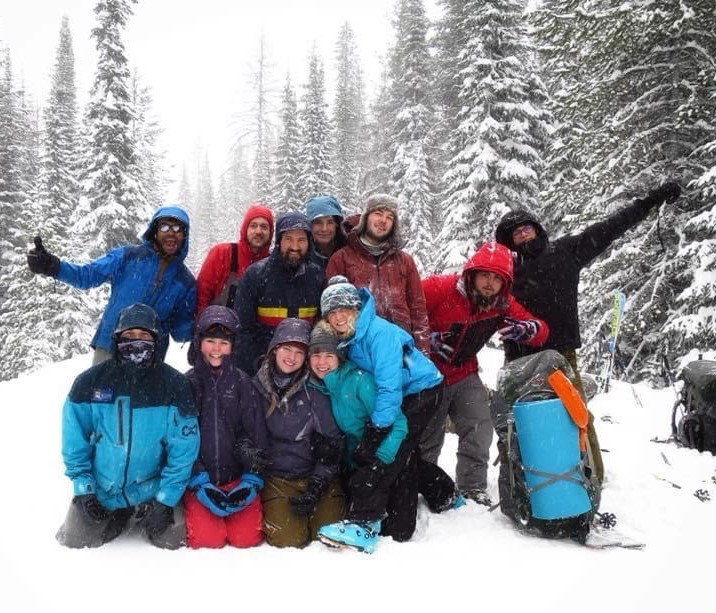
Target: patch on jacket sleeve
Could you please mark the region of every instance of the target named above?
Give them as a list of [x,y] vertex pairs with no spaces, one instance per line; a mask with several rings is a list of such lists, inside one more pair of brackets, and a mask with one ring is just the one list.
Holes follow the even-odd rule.
[[92,402],[111,402],[113,398],[113,390],[110,388],[93,388],[92,392],[91,397]]

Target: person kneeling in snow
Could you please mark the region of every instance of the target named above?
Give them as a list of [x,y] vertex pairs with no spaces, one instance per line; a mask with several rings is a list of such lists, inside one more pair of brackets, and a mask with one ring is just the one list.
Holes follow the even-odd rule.
[[62,423],[62,453],[67,475],[73,483],[74,496],[65,520],[55,537],[61,544],[70,548],[97,547],[119,536],[132,522],[153,545],[172,550],[184,545],[184,525],[175,520],[175,509],[187,485],[199,447],[198,426],[195,407],[189,382],[183,375],[162,361],[167,340],[155,311],[145,304],[134,304],[121,311],[112,336],[111,359],[86,370],[76,378],[64,405]]
[[197,320],[190,353],[190,361],[195,367],[186,374],[192,385],[199,414],[200,434],[200,451],[184,500],[186,515],[187,543],[190,548],[212,547],[217,548],[228,544],[237,547],[249,547],[257,545],[263,540],[262,525],[262,509],[259,493],[263,485],[263,473],[268,463],[266,429],[263,414],[258,410],[243,410],[241,405],[242,387],[248,377],[234,365],[231,355],[239,320],[234,311],[224,306],[213,305],[203,309]]
[[397,453],[409,454],[410,450],[401,444],[406,438],[408,429],[406,417],[400,412],[383,440],[374,448],[369,448],[365,434],[370,427],[370,418],[375,404],[376,390],[373,376],[345,359],[345,353],[338,347],[340,339],[327,322],[321,320],[311,333],[309,351],[312,376],[311,384],[330,396],[332,413],[339,428],[346,436],[343,458],[345,468],[344,481],[349,503],[346,519],[320,528],[317,538],[330,546],[346,546],[372,554],[378,541],[382,519],[386,516],[386,509],[401,462],[395,463]]

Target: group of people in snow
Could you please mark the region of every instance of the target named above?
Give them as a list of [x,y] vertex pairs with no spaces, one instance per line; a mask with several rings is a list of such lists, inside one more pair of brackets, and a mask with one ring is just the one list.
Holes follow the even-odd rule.
[[[93,341],[93,366],[75,379],[62,411],[62,455],[75,494],[56,538],[66,547],[97,547],[132,529],[158,547],[252,547],[264,541],[278,547],[303,547],[315,539],[372,553],[381,535],[403,542],[413,537],[420,495],[432,513],[442,513],[471,502],[491,506],[486,472],[493,435],[488,391],[480,378],[476,354],[496,332],[504,343],[507,361],[548,348],[559,350],[576,370],[580,342],[576,292],[581,270],[664,201],[671,202],[681,193],[678,184],[668,182],[614,214],[578,233],[551,241],[539,220],[526,209],[514,208],[501,219],[493,241],[480,244],[460,272],[421,279],[412,257],[401,248],[398,199],[383,193],[367,197],[362,215],[345,218],[339,200],[331,195],[309,198],[304,211],[278,215],[259,203],[250,206],[243,217],[237,242],[217,244],[209,251],[196,279],[183,263],[189,248],[190,218],[179,206],[164,206],[155,211],[140,245],[120,246],[86,265],[64,261],[47,251],[39,236],[27,257],[30,270],[83,289],[110,283],[111,293]],[[456,481],[437,465],[449,416],[458,437]],[[185,376],[164,363],[169,338],[188,343],[191,369]],[[596,434],[590,421],[588,453],[600,481],[604,476]]]

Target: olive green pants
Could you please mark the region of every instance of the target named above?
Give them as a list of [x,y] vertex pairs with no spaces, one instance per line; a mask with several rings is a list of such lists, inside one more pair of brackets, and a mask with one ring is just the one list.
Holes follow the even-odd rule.
[[304,547],[316,538],[317,531],[324,525],[336,522],[344,518],[345,510],[345,498],[338,479],[333,480],[324,494],[318,502],[313,512],[307,514],[294,512],[288,500],[305,492],[308,479],[289,480],[276,477],[268,477],[261,493],[264,517],[264,530],[267,543],[277,547]]

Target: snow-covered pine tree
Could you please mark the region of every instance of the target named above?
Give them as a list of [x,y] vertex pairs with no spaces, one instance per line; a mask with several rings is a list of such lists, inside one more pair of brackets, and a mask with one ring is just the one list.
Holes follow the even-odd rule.
[[540,45],[553,48],[553,64],[569,67],[569,78],[549,87],[561,89],[563,103],[555,109],[559,119],[579,128],[569,145],[585,163],[585,170],[567,184],[575,202],[580,203],[578,224],[587,224],[671,177],[694,181],[692,187],[675,205],[667,205],[615,244],[612,250],[583,273],[581,309],[584,338],[592,338],[611,289],[622,289],[630,299],[621,334],[620,348],[631,363],[631,373],[654,375],[653,363],[667,334],[672,333],[670,347],[682,353],[703,345],[704,339],[713,338],[713,319],[708,317],[712,288],[701,272],[713,270],[714,245],[707,232],[712,204],[698,180],[714,158],[705,145],[714,140],[715,123],[713,99],[716,95],[716,37],[716,14],[707,0],[660,3],[659,10],[645,3],[605,3],[581,8],[580,19],[572,22],[571,7],[561,2],[544,2],[543,12],[563,29],[571,24],[580,43],[579,71],[562,55],[558,38],[541,41]]
[[370,106],[366,127],[368,145],[364,175],[360,187],[363,196],[373,193],[392,193],[392,184],[390,171],[392,123],[394,119],[389,92],[389,84],[388,69],[384,67],[381,76],[378,92]]
[[190,269],[198,271],[208,251],[215,241],[217,220],[215,215],[216,211],[216,202],[208,155],[205,151],[203,155],[199,158],[194,203],[191,220],[192,224],[190,246],[190,253],[188,258]]
[[309,71],[300,113],[302,132],[300,152],[301,167],[301,184],[302,198],[303,202],[316,195],[335,193],[331,163],[332,140],[331,135],[331,127],[327,112],[327,104],[325,100],[325,80],[323,64],[314,47],[309,58]]
[[251,172],[248,165],[246,147],[238,145],[232,149],[230,165],[225,173],[227,189],[229,193],[228,200],[228,206],[230,211],[234,229],[238,228],[241,219],[248,205],[251,201],[252,190],[251,185]]
[[454,25],[461,30],[456,36],[465,41],[464,60],[457,65],[461,68],[459,99],[461,106],[457,131],[453,133],[450,144],[451,158],[445,178],[446,190],[443,228],[438,238],[437,263],[439,269],[459,267],[474,249],[476,243],[493,238],[496,225],[501,215],[511,206],[533,206],[539,190],[546,136],[550,131],[550,118],[544,107],[546,96],[545,89],[535,69],[535,49],[527,31],[524,0],[468,0],[462,9],[460,21]]
[[274,204],[273,209],[277,214],[291,210],[301,210],[303,203],[301,187],[301,166],[300,159],[301,133],[296,95],[291,83],[290,75],[287,75],[286,81],[283,91],[280,114],[280,127],[278,143],[275,153],[275,167]]
[[145,206],[146,201],[141,186],[136,144],[132,137],[132,124],[136,113],[132,106],[130,76],[121,35],[128,19],[132,13],[131,5],[137,0],[98,0],[94,10],[97,17],[97,24],[92,31],[98,54],[98,62],[85,117],[89,137],[88,156],[85,162],[85,175],[83,189],[87,199],[86,210],[79,220],[77,231],[84,235],[86,252],[91,257],[97,257],[118,245],[137,242],[138,236],[146,227]]
[[[33,232],[42,234],[48,247],[59,257],[72,260],[78,252],[72,227],[72,220],[79,202],[80,191],[79,184],[80,159],[78,130],[74,56],[68,18],[63,16],[51,80],[51,89],[43,112],[44,128],[42,135],[41,182],[40,196],[33,217]],[[38,276],[28,286],[29,298],[38,310],[38,316],[47,330],[44,346],[44,361],[59,361],[88,350],[92,332],[92,325],[86,294],[69,286]],[[39,335],[39,327],[34,332]]]
[[363,166],[366,153],[365,116],[363,94],[363,77],[354,34],[350,25],[346,22],[341,28],[336,46],[336,57],[337,79],[333,119],[335,133],[334,140],[335,144],[333,156],[334,181],[336,188],[336,194],[342,203],[345,212],[360,212],[361,206],[359,185],[364,172]]
[[434,165],[438,149],[434,140],[437,121],[431,84],[434,79],[427,38],[428,25],[423,0],[399,0],[396,6],[395,31],[395,44],[389,55],[391,107],[393,111],[391,126],[392,157],[390,167],[393,186],[391,193],[401,201],[401,222],[403,235],[406,239],[405,249],[412,255],[420,271],[424,273],[427,269],[434,252],[435,239],[434,228],[434,207],[439,187]]

